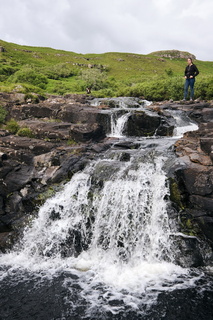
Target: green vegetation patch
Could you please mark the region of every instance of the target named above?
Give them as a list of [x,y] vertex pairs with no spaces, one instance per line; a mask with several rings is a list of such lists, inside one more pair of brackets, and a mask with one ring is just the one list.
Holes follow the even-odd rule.
[[7,129],[10,133],[15,134],[17,133],[20,128],[20,127],[17,121],[13,119],[9,120],[6,124],[6,131]]
[[[186,52],[180,52],[176,50],[162,52],[152,53],[148,55],[112,52],[100,54],[79,54],[72,52],[47,48],[22,46],[0,40],[0,45],[5,48],[5,52],[0,52],[0,91],[9,92],[13,91],[25,93],[31,93],[64,95],[70,93],[86,93],[86,88],[91,88],[93,96],[99,97],[128,96],[144,97],[146,99],[154,101],[171,99],[175,100],[179,100],[183,98],[184,74],[186,63],[184,56],[191,56]],[[195,90],[195,97],[209,100],[213,99],[213,92],[212,88],[213,80],[213,62],[196,60],[195,62],[200,72],[196,79]],[[163,58],[159,55],[165,54]]]
[[6,118],[7,112],[5,108],[1,106],[0,107],[0,125],[4,123]]
[[33,132],[30,128],[26,127],[22,128],[21,128],[17,131],[17,135],[22,137],[35,138],[35,136]]

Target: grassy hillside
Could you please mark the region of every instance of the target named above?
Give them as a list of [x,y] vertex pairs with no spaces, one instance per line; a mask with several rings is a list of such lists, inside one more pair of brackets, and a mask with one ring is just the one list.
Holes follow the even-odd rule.
[[[33,92],[44,94],[46,93],[63,95],[69,93],[85,93],[87,87],[91,87],[93,95],[101,97],[114,96],[142,96],[147,99],[154,100],[175,99],[181,99],[183,94],[183,73],[186,63],[185,59],[181,58],[161,58],[157,52],[149,55],[145,55],[126,53],[81,54],[48,48],[22,46],[6,42],[0,40],[0,45],[6,50],[0,53],[0,91],[17,91],[26,93]],[[206,62],[197,60],[196,64],[200,70],[200,74],[197,78],[196,85],[196,95],[204,99],[213,99],[213,62]]]

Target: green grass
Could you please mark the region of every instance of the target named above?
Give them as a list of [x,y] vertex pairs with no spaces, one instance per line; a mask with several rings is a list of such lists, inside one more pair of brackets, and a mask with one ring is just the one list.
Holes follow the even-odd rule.
[[16,134],[20,128],[20,127],[17,121],[13,119],[9,120],[6,124],[6,128],[5,126],[6,130],[8,130],[10,133],[15,134]]
[[26,127],[22,128],[21,128],[17,131],[17,135],[21,137],[35,138],[35,136],[33,132],[30,128]]
[[[0,53],[0,91],[9,92],[15,91],[22,92],[27,94],[32,92],[42,94],[46,93],[63,95],[69,93],[86,93],[87,86],[92,87],[92,93],[94,96],[101,97],[125,95],[132,96],[142,96],[147,99],[153,100],[176,99],[181,99],[183,94],[183,74],[186,64],[185,59],[173,58],[159,58],[156,53],[145,55],[140,54],[112,52],[100,54],[81,54],[48,48],[22,46],[0,40],[0,46],[4,47],[6,51]],[[199,96],[204,99],[213,99],[213,92],[212,88],[213,78],[213,62],[196,60],[196,64],[200,71],[200,75],[197,78],[195,90],[197,98]]]

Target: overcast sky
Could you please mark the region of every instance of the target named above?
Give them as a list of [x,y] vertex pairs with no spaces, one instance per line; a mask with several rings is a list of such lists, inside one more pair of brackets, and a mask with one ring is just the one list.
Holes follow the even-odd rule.
[[42,46],[82,53],[127,52],[145,54],[158,50],[175,49],[186,51],[196,55],[197,59],[213,61],[213,0],[89,0],[0,0],[0,10],[1,14],[0,25],[0,39],[18,44],[34,46]]

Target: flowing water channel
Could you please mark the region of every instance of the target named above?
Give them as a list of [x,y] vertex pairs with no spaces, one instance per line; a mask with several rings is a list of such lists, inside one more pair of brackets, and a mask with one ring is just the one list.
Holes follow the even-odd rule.
[[[211,304],[213,283],[210,268],[208,273],[198,268],[191,268],[184,265],[184,257],[176,240],[180,235],[177,215],[169,200],[168,172],[176,160],[172,148],[176,139],[186,131],[196,129],[196,125],[179,111],[170,112],[177,123],[173,137],[129,138],[125,136],[125,123],[134,108],[145,108],[149,103],[145,101],[127,102],[124,98],[117,101],[118,105],[112,112],[110,136],[118,137],[113,146],[98,159],[92,161],[83,171],[76,173],[63,189],[41,207],[37,216],[27,228],[20,243],[10,252],[0,255],[0,283],[1,287],[0,300],[0,320],[39,319],[51,320],[110,319],[157,319],[191,319],[196,320],[201,319],[212,320],[213,316]],[[125,142],[138,147],[124,149]],[[116,111],[125,110],[124,114],[116,117]]]

